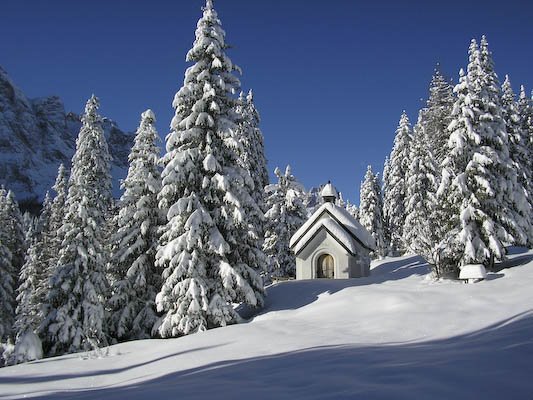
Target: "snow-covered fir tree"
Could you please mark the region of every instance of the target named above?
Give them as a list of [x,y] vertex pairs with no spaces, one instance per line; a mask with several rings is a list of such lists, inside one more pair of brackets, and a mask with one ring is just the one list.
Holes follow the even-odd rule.
[[[485,85],[483,95],[484,113],[481,118],[483,123],[482,128],[488,138],[485,142],[491,144],[499,158],[494,163],[493,175],[498,176],[494,186],[502,192],[503,207],[500,213],[496,207],[495,216],[511,237],[510,241],[504,240],[506,244],[526,245],[528,238],[533,236],[532,230],[531,217],[532,210],[528,202],[524,187],[519,180],[518,172],[510,155],[511,140],[506,130],[506,124],[502,114],[502,93],[497,74],[496,75],[493,59],[486,38],[483,34],[480,44],[480,60],[482,75],[482,81]],[[491,157],[494,153],[489,151],[486,157]],[[489,134],[491,128],[495,134]],[[503,185],[504,181],[507,185]]]
[[63,240],[61,227],[62,227],[65,210],[66,200],[68,192],[68,174],[63,164],[60,164],[55,183],[52,188],[56,194],[51,203],[49,220],[48,224],[48,228],[43,234],[46,238],[47,246],[45,258],[47,263],[47,274],[49,278],[57,266],[58,256],[62,241]]
[[[527,97],[524,86],[522,85],[518,99],[517,106],[517,110],[521,123],[521,130],[526,147],[528,161],[526,164],[529,175],[529,180],[524,185],[527,191],[528,200],[532,208],[533,206],[533,129],[533,101]],[[519,181],[521,178],[519,175]]]
[[390,239],[390,248],[393,253],[403,253],[405,247],[402,240],[403,236],[403,228],[405,221],[405,207],[409,161],[410,147],[412,136],[412,131],[408,116],[404,111],[401,116],[394,141],[394,145],[387,166],[387,174],[384,173],[384,197],[383,214]]
[[[530,197],[532,176],[530,154],[528,146],[528,132],[523,130],[525,125],[519,110],[519,105],[516,100],[514,92],[511,85],[509,77],[506,75],[504,83],[502,85],[502,116],[505,123],[509,144],[509,152],[513,167],[516,170],[517,178],[515,191],[522,192],[515,194],[516,202],[527,201],[530,209],[533,205]],[[526,229],[528,244],[533,246],[533,221],[531,212],[522,216],[527,220],[529,217],[529,225]]]
[[360,223],[365,227],[375,240],[376,246],[375,257],[383,257],[385,254],[385,247],[383,227],[383,219],[382,208],[383,206],[381,192],[378,175],[373,173],[371,166],[369,165],[360,189],[360,196],[359,219]]
[[244,302],[252,306],[261,306],[263,302],[263,283],[259,273],[264,255],[258,244],[258,235],[250,220],[250,215],[261,211],[251,196],[255,185],[249,173],[239,166],[238,159],[241,146],[237,132],[238,118],[234,110],[236,101],[233,96],[241,84],[234,74],[237,69],[226,54],[225,34],[211,0],[207,0],[202,16],[197,25],[195,42],[187,55],[187,61],[194,63],[186,71],[183,85],[174,98],[175,115],[171,123],[171,133],[167,136],[166,153],[163,158],[162,189],[159,196],[160,207],[166,211],[167,223],[163,228],[156,262],[163,270],[163,286],[156,298],[157,309],[164,314],[157,329],[162,338],[192,333],[236,322],[238,318],[232,304]]
[[435,166],[439,167],[446,155],[446,147],[449,137],[449,131],[446,129],[451,121],[451,112],[455,99],[453,93],[453,87],[442,74],[439,65],[436,66],[429,87],[429,96],[426,107],[423,109],[422,122],[427,143],[425,145],[433,154],[435,158]]
[[290,166],[287,166],[284,174],[277,167],[274,172],[279,182],[269,185],[265,188],[267,211],[265,214],[266,220],[265,240],[263,246],[265,253],[268,257],[268,269],[267,273],[269,277],[294,277],[296,273],[296,263],[294,254],[290,251],[289,244],[290,238],[303,224],[307,220],[306,201],[307,194],[304,188],[296,179],[292,173]]
[[24,265],[21,270],[18,289],[15,328],[17,340],[27,332],[36,332],[42,321],[42,306],[45,300],[45,296],[47,292],[46,277],[46,272],[47,260],[45,260],[47,243],[44,233],[48,231],[48,227],[51,208],[51,200],[47,191],[44,201],[42,210],[37,223],[30,230],[28,241],[29,245]]
[[[257,204],[258,208],[250,209],[248,217],[249,222],[257,235],[256,242],[252,247],[261,249],[263,242],[265,220],[264,216],[265,206],[265,195],[264,188],[269,182],[268,172],[266,168],[266,160],[264,152],[264,142],[262,133],[259,127],[260,121],[260,117],[253,100],[253,93],[250,89],[246,98],[241,91],[235,107],[238,126],[237,135],[241,147],[237,149],[239,166],[249,173],[253,183],[253,188],[250,193],[252,200]],[[257,262],[258,265],[265,266],[267,261],[262,254],[256,252],[255,256],[250,259],[250,262]],[[255,261],[255,257],[262,258]]]
[[456,269],[464,264],[481,263],[491,268],[495,260],[501,260],[505,254],[504,243],[524,244],[525,233],[521,227],[522,222],[517,221],[518,212],[514,206],[516,174],[509,160],[507,135],[501,113],[499,86],[485,39],[483,37],[481,51],[473,39],[469,49],[469,62],[466,76],[461,70],[459,83],[454,90],[457,95],[452,114],[452,121],[449,127],[451,133],[448,145],[448,155],[443,162],[443,175],[437,195],[442,208],[442,212],[440,222],[446,229],[440,260],[446,263],[445,269]]
[[5,204],[7,216],[5,229],[6,231],[6,242],[12,256],[12,263],[14,276],[13,277],[15,284],[18,285],[18,277],[24,261],[26,253],[26,233],[24,229],[24,223],[22,214],[20,211],[19,206],[12,191],[8,190]]
[[15,312],[15,284],[14,277],[15,273],[12,263],[12,255],[8,243],[8,231],[7,229],[9,217],[7,206],[7,191],[2,187],[0,187],[0,342],[5,341],[12,336]]
[[264,149],[264,139],[261,131],[259,127],[260,121],[260,117],[254,103],[253,91],[251,89],[245,97],[241,91],[237,104],[236,109],[239,119],[239,135],[243,148],[243,152],[239,158],[241,162],[241,166],[249,172],[254,182],[254,188],[253,197],[256,202],[261,205],[264,201],[264,188],[269,184],[269,180]]
[[[347,200],[345,208],[351,216],[352,215],[355,219],[359,219],[359,209],[355,204],[351,204],[349,200],[348,202]],[[385,243],[385,247],[386,249],[386,245]]]
[[[420,111],[418,120],[414,127],[409,160],[410,160],[407,183],[406,202],[406,217],[403,231],[404,237],[404,242],[409,250],[420,255],[431,264],[435,265],[434,254],[435,247],[440,241],[440,225],[437,219],[436,206],[436,193],[439,181],[436,159],[431,149],[431,138],[427,135],[435,135],[434,120],[426,118],[427,108]],[[428,125],[432,128],[427,129]]]
[[119,203],[119,212],[114,218],[114,226],[119,227],[110,240],[112,244],[108,272],[112,279],[112,295],[108,303],[110,310],[108,326],[110,336],[120,340],[148,338],[157,319],[155,308],[155,298],[160,288],[160,276],[155,268],[155,257],[159,236],[158,229],[163,221],[158,205],[157,196],[161,188],[161,174],[158,167],[159,151],[157,144],[159,138],[155,126],[155,114],[149,109],[141,115],[141,120],[129,158],[129,168],[127,176],[121,185],[124,191]]
[[61,232],[62,242],[57,265],[50,278],[50,291],[47,297],[48,309],[42,328],[48,354],[53,355],[93,349],[106,343],[102,326],[104,319],[104,299],[108,289],[105,274],[106,257],[102,229],[111,201],[110,158],[101,123],[101,118],[97,112],[99,104],[97,97],[93,96],[87,102],[81,128],[76,143],[76,151],[72,159],[72,166]]

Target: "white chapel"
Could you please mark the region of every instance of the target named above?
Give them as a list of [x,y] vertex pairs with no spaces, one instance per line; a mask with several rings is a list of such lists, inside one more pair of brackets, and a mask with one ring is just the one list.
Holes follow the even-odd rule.
[[329,181],[320,192],[323,203],[313,214],[309,219],[292,237],[290,241],[290,246],[296,257],[296,279],[315,279],[319,278],[340,279],[364,277],[370,275],[370,252],[375,251],[375,242],[370,234],[356,219],[343,208],[336,205],[337,191]]

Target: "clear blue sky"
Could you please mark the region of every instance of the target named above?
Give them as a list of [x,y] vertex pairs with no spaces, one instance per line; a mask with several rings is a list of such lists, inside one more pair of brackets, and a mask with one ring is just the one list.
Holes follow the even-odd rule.
[[[242,83],[245,90],[252,88],[261,117],[270,171],[290,163],[296,176],[309,188],[331,180],[352,202],[359,203],[359,187],[368,163],[381,172],[385,156],[389,154],[400,114],[404,108],[414,123],[436,62],[441,62],[443,72],[455,81],[460,68],[466,66],[469,41],[486,33],[500,79],[508,72],[516,92],[522,82],[530,92],[533,85],[533,2],[528,0],[486,1],[449,1],[263,0],[215,0],[215,5],[227,34],[230,58],[243,69]],[[170,102],[181,85],[186,66],[185,55],[193,42],[196,23],[201,14],[202,0],[149,1],[133,0],[1,0],[0,64],[30,98],[55,94],[64,100],[67,111],[82,112],[86,100],[93,92],[101,99],[101,113],[115,120],[125,130],[135,130],[141,111],[151,107],[157,115],[159,133],[165,137],[173,112]]]

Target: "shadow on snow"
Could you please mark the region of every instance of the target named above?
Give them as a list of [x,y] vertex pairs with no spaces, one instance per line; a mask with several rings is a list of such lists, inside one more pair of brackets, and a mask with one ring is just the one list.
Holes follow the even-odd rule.
[[532,398],[531,361],[533,357],[533,310],[476,332],[447,339],[404,344],[361,346],[351,345],[319,347],[269,356],[219,362],[197,368],[171,373],[161,377],[133,385],[95,390],[62,392],[39,398],[78,399],[116,399],[177,398],[196,399],[213,398],[222,399],[251,398],[255,400],[268,399],[410,399],[417,398],[446,399],[467,399]]

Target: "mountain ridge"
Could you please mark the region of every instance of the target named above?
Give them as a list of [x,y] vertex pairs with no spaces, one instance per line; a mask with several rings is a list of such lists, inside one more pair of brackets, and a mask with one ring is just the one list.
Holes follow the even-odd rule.
[[[75,150],[75,142],[81,126],[81,116],[73,112],[67,112],[59,96],[47,96],[30,99],[15,84],[4,69],[0,65],[0,184],[13,191],[22,207],[29,209],[39,207],[46,193],[54,183],[58,167],[62,162],[68,169]],[[134,138],[133,133],[123,132],[113,120],[103,117],[103,126],[112,159],[111,170],[113,181],[113,195],[119,197],[119,181],[126,176],[128,165],[128,157]]]

